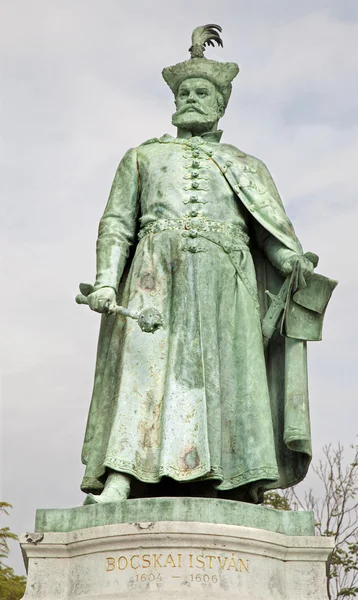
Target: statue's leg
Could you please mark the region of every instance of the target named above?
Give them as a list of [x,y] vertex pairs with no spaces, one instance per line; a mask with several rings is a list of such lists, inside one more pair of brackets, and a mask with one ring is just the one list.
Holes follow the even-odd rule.
[[88,494],[84,502],[84,505],[99,503],[119,502],[128,498],[130,491],[130,476],[122,473],[111,471],[107,478],[104,489],[101,494],[97,495],[93,494]]

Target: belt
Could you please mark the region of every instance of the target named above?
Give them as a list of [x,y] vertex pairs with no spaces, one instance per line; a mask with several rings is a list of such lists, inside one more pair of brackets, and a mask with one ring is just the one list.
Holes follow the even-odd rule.
[[[207,220],[199,217],[198,218],[182,219],[160,219],[149,223],[139,230],[138,238],[142,239],[145,235],[158,233],[164,231],[173,230],[178,231],[182,230],[182,236],[192,238],[201,237],[219,246],[229,257],[237,273],[243,282],[254,301],[256,307],[259,312],[259,307],[256,290],[252,288],[252,286],[244,270],[241,266],[240,262],[235,255],[237,250],[249,250],[249,237],[243,230],[240,225],[235,225],[228,222]],[[196,247],[184,245],[182,249],[191,252],[201,252],[207,250]],[[223,233],[228,235],[224,239],[214,235],[215,233]]]
[[151,222],[141,228],[138,234],[138,238],[141,239],[146,235],[151,233],[155,234],[164,231],[173,230],[178,231],[183,230],[183,235],[190,237],[196,237],[202,233],[207,232],[225,233],[236,238],[238,238],[247,245],[249,242],[249,237],[243,230],[240,225],[235,225],[229,222],[221,221],[205,220],[199,217],[200,218],[180,219],[160,219]]

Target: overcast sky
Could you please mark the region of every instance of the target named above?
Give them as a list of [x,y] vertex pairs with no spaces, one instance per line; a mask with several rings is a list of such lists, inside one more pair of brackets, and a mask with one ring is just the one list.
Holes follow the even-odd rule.
[[[357,435],[357,276],[358,60],[358,0],[250,0],[200,0],[175,2],[171,0],[0,0],[0,114],[1,206],[2,280],[1,306],[3,341],[2,429],[3,445],[1,498],[15,506],[7,523],[17,532],[34,530],[35,508],[80,506],[85,496],[78,490],[83,472],[80,456],[93,379],[99,316],[73,302],[80,281],[94,281],[96,232],[116,167],[124,152],[149,138],[175,132],[170,123],[173,110],[172,94],[160,75],[163,67],[188,59],[191,31],[200,24],[217,23],[223,27],[224,49],[208,49],[207,57],[240,64],[228,110],[221,124],[225,132],[222,140],[262,159],[270,169],[305,250],[316,252],[321,258],[318,271],[340,281],[327,311],[323,342],[309,345],[309,367],[313,447],[317,459],[323,444],[340,441],[347,446]],[[19,572],[22,568],[20,553],[15,547],[10,561]]]

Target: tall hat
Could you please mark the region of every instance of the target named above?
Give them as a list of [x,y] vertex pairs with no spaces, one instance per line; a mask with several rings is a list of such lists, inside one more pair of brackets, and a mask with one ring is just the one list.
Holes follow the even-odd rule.
[[232,88],[231,81],[235,78],[239,71],[239,66],[235,63],[227,63],[209,60],[204,57],[205,46],[208,45],[214,46],[214,41],[222,47],[223,43],[219,33],[223,30],[220,26],[213,24],[197,27],[192,34],[192,44],[189,50],[191,55],[191,59],[163,69],[162,74],[164,79],[174,94],[176,94],[181,83],[186,79],[196,77],[204,78],[212,82],[221,93],[226,107],[231,93]]

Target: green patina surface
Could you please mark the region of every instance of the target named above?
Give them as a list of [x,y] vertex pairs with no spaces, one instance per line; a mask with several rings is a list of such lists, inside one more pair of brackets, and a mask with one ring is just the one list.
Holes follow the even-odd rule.
[[[311,446],[305,341],[320,340],[324,311],[336,282],[312,272],[319,257],[304,254],[268,169],[261,161],[222,141],[218,123],[225,111],[238,68],[235,63],[221,63],[203,58],[205,44],[222,43],[217,25],[198,27],[193,33],[190,60],[165,68],[162,75],[174,94],[176,110],[172,118],[178,136],[162,135],[129,150],[120,162],[100,225],[97,243],[97,271],[95,285],[81,285],[82,299],[95,311],[104,313],[100,330],[94,386],[82,454],[86,469],[81,488],[88,494],[87,502],[105,503],[129,497],[154,496],[175,496],[172,486],[209,481],[219,499],[260,503],[265,490],[293,486],[305,477],[311,456]],[[117,519],[129,519],[126,512],[142,505],[131,502],[117,508],[77,509],[75,520],[113,510]],[[182,496],[201,495],[196,488],[189,492],[183,487]],[[147,501],[156,515],[162,510],[152,501]],[[280,514],[276,519],[302,519],[299,515],[287,517]],[[145,520],[153,520],[149,510]]]
[[300,512],[282,511],[246,503],[227,500],[200,498],[143,498],[141,499],[125,500],[119,503],[98,504],[66,509],[38,509],[36,515],[36,532],[64,532],[106,525],[137,522],[179,521],[237,525],[260,529],[295,536],[314,536],[313,512]]

